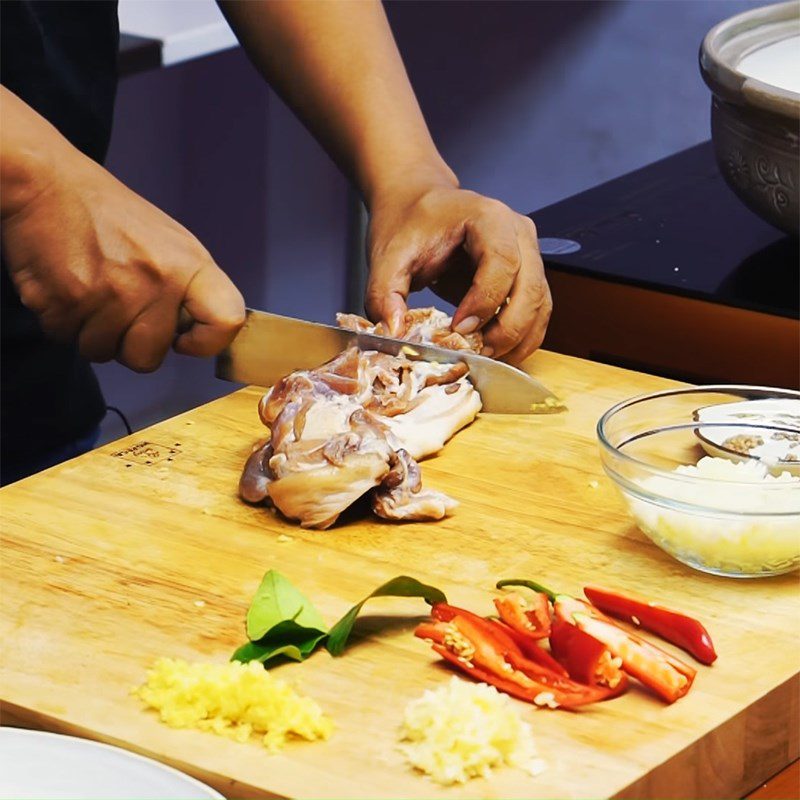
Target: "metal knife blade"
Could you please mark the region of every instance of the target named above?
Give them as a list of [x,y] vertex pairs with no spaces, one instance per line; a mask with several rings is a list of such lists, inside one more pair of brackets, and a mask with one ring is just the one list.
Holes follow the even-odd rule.
[[470,370],[470,379],[481,395],[484,411],[492,413],[547,413],[562,409],[561,404],[552,392],[530,375],[505,363],[475,354],[362,333],[247,308],[245,324],[229,347],[218,356],[216,362],[216,376],[221,379],[269,387],[292,371],[316,368],[335,357],[346,348],[356,346],[363,351],[375,350],[393,355],[404,352],[411,358],[447,363],[465,362]]

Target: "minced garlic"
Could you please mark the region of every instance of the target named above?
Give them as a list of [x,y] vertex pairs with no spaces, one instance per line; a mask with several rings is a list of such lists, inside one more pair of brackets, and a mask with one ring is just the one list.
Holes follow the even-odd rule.
[[561,400],[553,396],[549,396],[542,402],[535,402],[531,404],[530,409],[532,413],[545,412],[558,412],[568,410],[566,404]]
[[419,698],[409,703],[405,710],[400,749],[414,767],[428,774],[437,782],[446,785],[465,782],[470,778],[488,776],[493,767],[505,765],[522,768],[535,776],[544,770],[544,762],[538,758],[530,726],[521,719],[510,698],[485,683],[468,683],[453,676],[448,684],[436,690],[428,690]]
[[312,699],[298,695],[288,684],[271,676],[259,662],[193,663],[178,659],[161,658],[148,670],[146,683],[132,691],[145,703],[158,711],[163,722],[175,728],[196,728],[226,736],[240,742],[248,741],[252,735],[259,736],[264,746],[272,752],[279,750],[291,736],[312,740],[327,739],[332,731],[332,723]]

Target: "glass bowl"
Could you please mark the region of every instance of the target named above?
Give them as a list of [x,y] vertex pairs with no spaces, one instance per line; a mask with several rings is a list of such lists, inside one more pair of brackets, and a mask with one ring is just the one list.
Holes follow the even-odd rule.
[[[800,401],[800,392],[762,387],[738,386],[706,386],[670,390],[633,398],[613,406],[599,419],[597,431],[603,468],[615,484],[636,524],[655,544],[680,561],[696,569],[718,575],[746,578],[783,574],[800,566]],[[719,412],[729,403],[738,403],[727,416]],[[763,415],[759,410],[771,407],[771,414]],[[765,449],[765,445],[783,448],[779,451]],[[744,407],[743,401],[760,401]]]

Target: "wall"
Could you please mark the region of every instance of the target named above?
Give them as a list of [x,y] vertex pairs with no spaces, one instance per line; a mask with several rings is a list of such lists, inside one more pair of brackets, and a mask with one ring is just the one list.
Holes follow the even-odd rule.
[[[630,0],[626,2],[412,2],[390,2],[386,8],[413,83],[437,143],[465,186],[500,198],[522,212],[531,211],[708,138],[708,94],[697,69],[697,50],[704,33],[719,20],[760,4],[738,0]],[[180,220],[197,234],[241,288],[249,305],[327,322],[345,304],[348,242],[353,205],[344,181],[320,148],[257,76],[239,49],[127,79],[121,83],[109,167],[121,179]],[[230,391],[232,387],[215,380],[211,363],[172,355],[158,373],[140,377],[113,363],[97,367],[109,403],[123,409],[137,428]],[[106,440],[122,433],[119,422],[110,416],[103,432]]]

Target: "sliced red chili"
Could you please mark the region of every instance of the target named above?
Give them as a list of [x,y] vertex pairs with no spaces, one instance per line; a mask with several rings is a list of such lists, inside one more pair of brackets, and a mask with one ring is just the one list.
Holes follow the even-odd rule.
[[533,661],[549,669],[555,673],[567,677],[569,672],[536,640],[532,639],[525,634],[520,633],[509,627],[503,622],[499,620],[492,620],[493,624],[503,629],[516,643],[524,656]]
[[530,601],[515,592],[494,599],[494,603],[502,620],[513,629],[535,639],[543,639],[549,635],[551,624],[550,606],[547,595],[543,593],[535,593]]
[[556,671],[525,657],[514,639],[514,633],[501,622],[485,619],[466,611],[439,603],[433,612],[437,618],[433,622],[420,624],[414,632],[418,637],[432,641],[433,650],[474,678],[487,682],[516,697],[541,706],[562,706],[569,709],[610,697],[613,693],[606,688],[585,686],[571,680],[559,665]]
[[627,686],[627,677],[621,668],[621,660],[612,654],[608,647],[575,625],[556,618],[553,624],[550,636],[550,648],[555,657],[563,666],[571,679],[592,686],[604,686],[621,694]]
[[611,622],[578,613],[573,615],[574,624],[596,639],[605,644],[614,655],[622,659],[623,669],[642,683],[649,687],[667,702],[671,703],[688,693],[696,674],[696,670],[657,647],[635,635],[624,630]]
[[554,701],[567,708],[572,708],[607,699],[617,694],[606,687],[584,685],[561,675],[551,672],[538,664],[515,654],[510,654],[507,658],[508,663],[517,671],[541,685],[541,691],[552,693]]
[[595,586],[586,586],[583,591],[595,607],[615,617],[641,627],[656,634],[665,640],[685,650],[703,664],[711,665],[717,657],[712,640],[706,629],[699,621],[680,612],[650,601],[638,595],[610,590]]
[[534,696],[538,696],[544,689],[532,692],[530,685],[523,686],[511,679],[499,675],[470,662],[465,661],[454,654],[445,645],[433,644],[432,649],[445,659],[474,679],[494,686],[504,692],[527,702],[532,702]]
[[498,645],[502,647],[511,648],[516,647],[515,641],[510,636],[507,628],[496,629],[492,624],[493,621],[478,615],[468,610],[445,603],[435,603],[431,610],[431,616],[435,619],[446,622],[451,621],[454,617],[459,616],[470,621],[491,638],[499,640]]
[[582,614],[594,618],[610,622],[612,621],[595,607],[586,601],[567,595],[557,595],[554,602],[554,613],[556,618],[567,623],[573,623],[573,618],[575,614]]
[[491,670],[500,675],[507,671],[506,656],[510,654],[521,654],[516,644],[511,637],[485,619],[456,615],[450,623],[472,646],[474,650],[474,655],[471,659],[475,664]]
[[414,635],[419,638],[425,640],[429,640],[436,643],[442,643],[444,640],[444,634],[447,628],[441,622],[424,622],[417,625],[414,631]]
[[514,662],[527,668],[533,663],[512,654],[509,658],[514,660],[508,665],[509,669],[501,675],[482,665],[460,657],[445,645],[434,643],[431,648],[445,659],[471,677],[494,686],[502,691],[520,699],[541,706],[562,707],[569,710],[610,697],[611,693],[592,687],[586,687],[575,684],[564,685],[529,676],[521,670],[514,667]]

